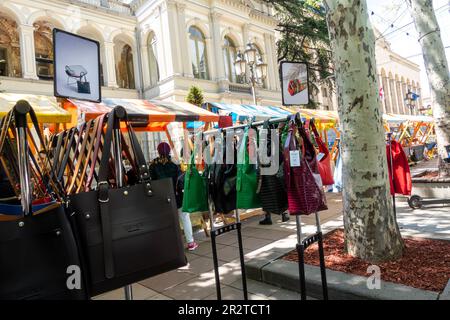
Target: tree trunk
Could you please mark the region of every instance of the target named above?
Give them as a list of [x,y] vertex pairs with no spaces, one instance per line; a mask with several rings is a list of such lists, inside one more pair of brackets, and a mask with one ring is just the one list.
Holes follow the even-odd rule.
[[434,12],[432,0],[408,0],[411,11],[419,37],[428,78],[431,87],[432,99],[432,109],[435,122],[435,127],[439,157],[439,169],[441,177],[450,177],[450,163],[447,163],[443,160],[449,158],[449,151],[445,149],[450,147],[450,82],[449,69],[438,23]]
[[342,132],[341,151],[343,166],[343,190],[344,222],[347,250],[349,254],[374,263],[396,259],[402,255],[403,243],[395,218],[389,190],[385,138],[385,132],[383,127],[381,106],[379,98],[375,57],[375,37],[369,21],[366,2],[359,0],[326,1],[328,27],[331,41],[338,93],[340,124]]

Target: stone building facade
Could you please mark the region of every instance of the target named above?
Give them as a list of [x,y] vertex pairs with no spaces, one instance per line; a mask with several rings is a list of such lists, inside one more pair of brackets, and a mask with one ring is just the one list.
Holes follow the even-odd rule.
[[[420,80],[420,66],[409,60],[406,59],[392,51],[388,42],[380,38],[379,32],[376,32],[378,40],[376,44],[376,52],[377,70],[380,88],[382,93],[382,98],[383,112],[398,114],[411,114],[413,115],[420,114],[419,110],[423,105]],[[414,109],[409,109],[404,101],[409,90],[420,96],[416,102],[417,104]]]
[[156,98],[183,101],[191,85],[195,84],[204,90],[205,98],[209,101],[221,101],[231,103],[252,103],[251,88],[235,75],[233,63],[238,51],[243,51],[248,42],[254,42],[261,60],[268,65],[268,76],[257,90],[258,104],[280,105],[281,99],[275,41],[275,31],[276,21],[271,7],[257,0],[135,0],[128,5],[116,0],[1,0],[0,8],[0,91],[53,95],[53,69],[52,28],[58,28],[100,41],[101,50],[101,76],[103,97],[138,98]]

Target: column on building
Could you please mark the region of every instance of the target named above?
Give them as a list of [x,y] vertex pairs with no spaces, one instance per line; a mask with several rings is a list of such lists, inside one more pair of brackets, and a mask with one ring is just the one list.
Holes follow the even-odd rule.
[[105,80],[104,78],[104,82],[105,86],[110,87],[118,87],[117,82],[116,74],[115,61],[114,42],[106,42],[102,45],[104,46],[105,58],[103,65],[104,67],[104,71],[103,69]]
[[[183,73],[182,70],[181,61],[183,56],[178,47],[179,42],[178,29],[178,21],[176,5],[176,1],[167,1],[165,6],[163,6],[163,12],[166,8],[166,14],[162,15],[164,30],[167,32],[164,32],[165,36],[168,40],[166,43],[167,47],[166,54],[167,59],[171,62],[169,65],[169,70],[169,75],[180,75]],[[170,64],[173,66],[170,68]]]
[[385,112],[387,113],[391,113],[392,111],[392,105],[390,97],[390,92],[389,78],[385,76],[383,76],[383,88],[385,100],[386,108]]
[[402,92],[400,83],[397,76],[394,81],[395,81],[396,95],[397,100],[398,112],[400,114],[405,114],[404,105],[402,96]]
[[220,28],[220,21],[222,14],[214,11],[210,13],[211,25],[211,31],[213,46],[213,53],[215,60],[216,71],[215,76],[216,77],[211,79],[219,82],[227,80],[222,52],[222,42]]
[[21,62],[22,74],[23,78],[32,79],[38,79],[37,75],[35,58],[34,35],[34,27],[31,25],[19,25],[18,29],[20,36],[20,50]]
[[382,112],[385,113],[386,113],[386,103],[384,89],[385,91],[383,80],[383,78],[381,74],[378,74],[379,91],[381,87],[382,89],[383,87],[383,95],[384,96],[380,97],[382,108]]
[[149,34],[145,34],[144,32],[141,32],[141,43],[140,50],[141,48],[140,56],[141,54],[142,72],[143,82],[144,88],[150,85],[150,74],[149,57],[148,52],[149,48],[148,47],[149,43],[148,42],[148,38]]
[[271,35],[265,32],[264,36],[264,40],[266,55],[266,62],[268,66],[267,76],[267,80],[268,89],[271,90],[276,90],[275,76],[276,70],[275,71],[275,66],[273,63],[273,54],[271,42]]
[[275,85],[274,89],[277,90],[281,90],[281,87],[279,73],[278,55],[277,52],[275,36],[274,35],[270,35],[270,40],[272,52],[272,62],[274,67],[275,73],[274,77]]
[[178,43],[178,33],[177,31],[178,27],[176,15],[176,7],[174,1],[165,1],[161,7],[160,15],[161,23],[161,29],[163,32],[162,40],[164,43],[164,56],[166,63],[166,78],[174,75],[181,75],[181,56],[182,54],[179,50]]
[[399,114],[399,106],[396,104],[398,103],[397,94],[395,89],[396,87],[394,78],[390,77],[389,80],[390,94],[392,106],[392,113],[397,114]]
[[405,101],[406,95],[408,91],[407,89],[407,85],[405,81],[403,79],[402,84],[402,88],[403,94],[402,96],[403,98],[406,111],[405,115],[406,114],[410,114],[408,115],[412,114],[411,109],[406,105]]
[[182,3],[177,3],[178,22],[179,38],[179,52],[185,53],[182,57],[182,70],[183,76],[193,78],[192,67],[189,59],[187,55],[188,51],[188,34],[186,28],[186,16],[185,14],[186,4]]

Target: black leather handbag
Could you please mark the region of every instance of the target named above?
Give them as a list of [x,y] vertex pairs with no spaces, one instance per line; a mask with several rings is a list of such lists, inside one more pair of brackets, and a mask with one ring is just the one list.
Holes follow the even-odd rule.
[[177,208],[172,179],[166,179],[151,181],[147,165],[143,154],[132,128],[128,125],[128,131],[137,167],[140,171],[140,181],[136,185],[112,189],[108,180],[109,166],[113,128],[118,120],[118,114],[126,112],[122,107],[116,107],[109,115],[98,176],[99,182],[96,190],[70,195],[71,208],[75,218],[84,257],[87,263],[88,280],[90,288],[90,294],[95,295],[127,285],[186,265],[186,261],[178,218]]
[[[19,215],[0,213],[0,300],[50,300],[82,299],[86,298],[84,285],[79,288],[68,287],[71,275],[77,276],[71,273],[71,266],[79,267],[80,263],[77,249],[73,234],[62,204],[58,199],[52,199],[41,205],[32,205],[29,215],[23,215],[25,211],[20,203],[10,203],[10,207],[19,211]],[[36,115],[27,102],[19,101],[14,109],[20,109],[23,117],[21,122],[16,115],[16,126],[26,127],[26,113],[29,113],[42,144],[43,140],[39,132]],[[53,194],[49,181],[51,178],[51,174],[40,172],[40,180],[50,194]],[[2,133],[12,124],[2,120]],[[7,137],[3,134],[0,143],[0,152]],[[27,161],[34,156],[29,150],[24,158]],[[22,177],[20,182],[22,186],[26,183],[31,185],[31,181],[24,181]],[[29,165],[22,162],[19,166]],[[78,273],[78,277],[82,276]]]
[[[262,208],[266,213],[283,214],[287,210],[288,206],[283,170],[283,158],[281,148],[279,148],[278,156],[279,158],[279,164],[278,173],[271,175],[261,175],[259,171],[259,190]],[[267,145],[268,155],[271,156],[272,148],[272,142],[271,131],[269,130],[267,141],[266,140]],[[263,129],[269,129],[269,126],[268,121],[264,123]],[[270,167],[270,163],[266,164],[261,163],[260,167]]]

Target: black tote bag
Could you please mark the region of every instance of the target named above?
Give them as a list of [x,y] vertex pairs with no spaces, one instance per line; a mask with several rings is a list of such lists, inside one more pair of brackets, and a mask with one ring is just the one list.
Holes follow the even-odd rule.
[[[63,300],[82,299],[86,298],[84,287],[69,289],[71,271],[70,266],[79,267],[79,256],[72,231],[61,202],[53,200],[43,205],[33,206],[31,215],[3,215],[3,219],[0,219],[0,300]],[[15,105],[28,110],[43,147],[43,139],[39,132],[36,115],[27,102],[20,101]],[[47,172],[41,176],[49,194],[55,194],[50,190],[50,176]],[[20,204],[10,203],[11,207],[20,207],[19,211],[25,212]],[[6,129],[12,124],[4,121],[2,129]],[[4,141],[4,138],[0,144],[0,151]],[[21,180],[21,184],[31,182]],[[26,158],[33,157],[30,152]],[[22,123],[26,123],[25,119]]]
[[128,126],[131,144],[140,173],[140,182],[132,186],[112,189],[107,181],[113,128],[118,120],[116,113],[125,112],[123,108],[116,108],[109,114],[98,178],[99,176],[98,190],[76,194],[70,196],[71,209],[74,215],[81,243],[83,255],[87,262],[88,281],[91,295],[95,295],[127,285],[186,265],[186,261],[178,218],[177,206],[172,184],[172,178],[150,181],[150,177],[144,156],[132,128]]
[[[287,210],[288,206],[287,197],[284,179],[282,151],[280,147],[278,154],[279,160],[279,164],[278,173],[271,175],[264,175],[259,172],[259,182],[260,186],[259,190],[262,208],[266,213],[282,214]],[[272,141],[275,137],[271,137],[271,130],[269,130],[269,124],[267,120],[264,124],[263,128],[268,130],[267,141],[262,141],[262,143],[266,143],[267,147],[268,155],[272,157]],[[260,163],[261,168],[270,167],[271,163]]]

